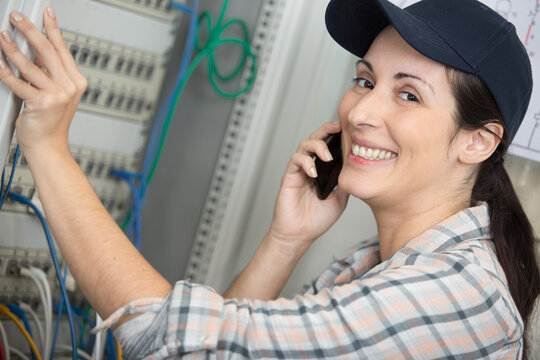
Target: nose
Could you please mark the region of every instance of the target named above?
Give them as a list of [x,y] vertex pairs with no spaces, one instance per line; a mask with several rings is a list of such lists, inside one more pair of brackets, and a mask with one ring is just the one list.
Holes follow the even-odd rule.
[[383,122],[383,117],[385,106],[389,106],[384,104],[384,94],[376,88],[366,93],[358,99],[354,105],[350,110],[348,114],[348,120],[355,128],[375,128],[380,127]]

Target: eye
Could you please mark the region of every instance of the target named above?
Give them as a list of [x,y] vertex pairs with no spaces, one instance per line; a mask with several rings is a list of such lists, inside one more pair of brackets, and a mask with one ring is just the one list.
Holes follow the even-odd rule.
[[374,88],[374,84],[368,80],[363,78],[357,77],[358,78],[354,78],[353,81],[355,84],[355,85],[360,87],[363,88],[373,89]]
[[400,92],[398,96],[402,99],[409,102],[419,102],[419,100],[417,96],[409,92],[403,91],[401,92]]

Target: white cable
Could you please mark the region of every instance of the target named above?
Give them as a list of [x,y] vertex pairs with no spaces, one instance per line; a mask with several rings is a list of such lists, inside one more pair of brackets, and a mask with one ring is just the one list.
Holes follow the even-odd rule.
[[5,354],[5,359],[7,360],[11,360],[9,350],[9,346],[6,333],[4,328],[1,322],[0,323],[0,341],[2,341],[3,347]]
[[45,340],[44,336],[44,332],[42,324],[36,313],[33,310],[30,305],[26,304],[27,303],[20,302],[19,307],[24,311],[30,314],[35,323],[37,328],[38,336],[41,352],[42,353],[44,353]]
[[[77,349],[77,352],[78,356],[86,360],[92,360],[91,356],[87,353],[81,350],[82,349]],[[56,345],[56,349],[61,350],[72,352],[72,346],[68,345]]]
[[30,360],[23,352],[15,348],[11,347],[9,347],[9,349],[8,353],[12,353],[18,356],[20,359],[25,360]]
[[[106,334],[106,331],[102,331],[96,334],[95,342],[92,354],[92,360],[101,360],[103,357],[103,350],[104,352],[103,341],[104,343],[103,335]],[[100,325],[103,321],[96,311],[96,327]]]
[[52,341],[52,310],[51,306],[49,306],[47,297],[44,289],[45,285],[41,280],[34,272],[27,268],[21,268],[21,275],[28,277],[34,282],[38,290],[39,294],[41,300],[44,313],[45,324],[44,329],[44,340],[42,348],[43,359],[48,360],[50,356],[50,349],[47,353],[48,346]]
[[[52,299],[50,286],[45,273],[41,269],[34,267],[30,267],[30,271],[25,271],[26,269],[21,269],[21,274],[31,277],[39,288],[38,282],[41,286],[40,296],[42,295],[43,306],[44,310],[45,322],[45,344],[43,354],[43,360],[50,360],[50,356],[52,343],[52,333],[53,329],[52,320]],[[29,273],[32,275],[25,275]]]
[[47,301],[46,309],[47,309],[45,320],[47,329],[46,336],[46,344],[45,351],[43,355],[43,360],[49,360],[51,351],[52,343],[52,338],[53,326],[52,315],[53,311],[51,290],[46,274],[40,268],[34,267],[30,267],[30,269],[34,275],[35,275],[41,280]]

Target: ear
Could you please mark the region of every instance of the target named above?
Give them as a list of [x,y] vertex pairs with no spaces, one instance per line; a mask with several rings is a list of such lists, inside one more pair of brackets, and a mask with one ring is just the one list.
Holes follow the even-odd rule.
[[492,122],[486,125],[482,128],[470,131],[464,131],[461,135],[460,147],[458,157],[459,161],[465,164],[475,164],[480,163],[489,158],[496,149],[500,142],[500,138],[502,138],[504,130],[501,124]]

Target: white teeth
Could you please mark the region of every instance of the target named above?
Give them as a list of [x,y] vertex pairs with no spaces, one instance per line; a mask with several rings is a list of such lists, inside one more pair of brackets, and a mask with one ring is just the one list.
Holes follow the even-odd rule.
[[361,146],[359,152],[358,156],[362,157],[366,157],[366,148],[362,146],[362,148]]
[[373,156],[373,149],[369,148],[368,148],[366,152],[366,157],[368,158],[372,158]]
[[369,160],[386,160],[392,158],[396,158],[397,154],[388,151],[377,149],[367,148],[363,146],[358,146],[357,144],[353,144],[351,150],[353,155],[368,159]]
[[352,150],[353,154],[356,156],[360,155],[359,154],[360,148],[358,145],[354,144]]

